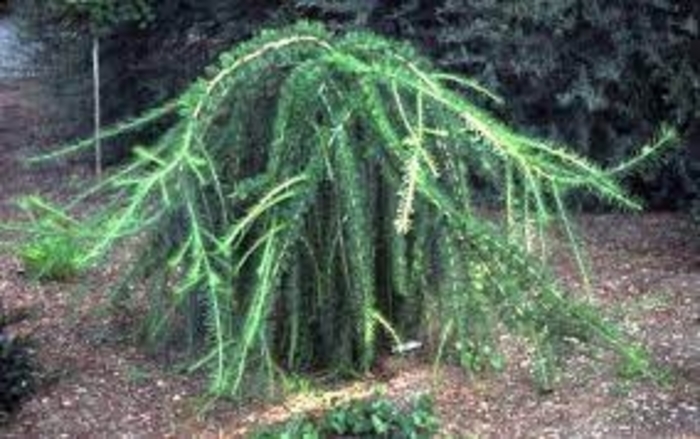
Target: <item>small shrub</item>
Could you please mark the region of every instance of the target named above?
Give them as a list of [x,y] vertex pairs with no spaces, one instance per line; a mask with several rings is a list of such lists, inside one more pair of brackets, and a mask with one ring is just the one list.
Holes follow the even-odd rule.
[[420,396],[413,405],[403,410],[387,398],[377,397],[366,400],[355,401],[334,408],[318,419],[307,415],[295,418],[284,424],[255,433],[253,437],[257,439],[307,438],[350,437],[414,438],[430,438],[436,434],[438,427],[438,420],[434,413],[432,400],[426,396]]
[[75,244],[69,237],[54,237],[49,236],[24,244],[21,248],[19,254],[20,258],[27,273],[32,277],[45,280],[65,280],[76,276],[78,272],[78,262]]
[[34,366],[32,358],[29,340],[23,337],[14,337],[8,332],[8,327],[24,317],[10,316],[3,313],[0,306],[0,424],[6,422],[9,416],[19,410],[20,404],[35,390],[35,380],[33,374]]
[[81,258],[80,245],[72,220],[37,198],[31,197],[21,200],[20,205],[31,217],[34,227],[43,228],[49,232],[33,234],[18,248],[18,255],[26,272],[30,277],[42,280],[65,280],[75,277],[80,271],[80,262]]

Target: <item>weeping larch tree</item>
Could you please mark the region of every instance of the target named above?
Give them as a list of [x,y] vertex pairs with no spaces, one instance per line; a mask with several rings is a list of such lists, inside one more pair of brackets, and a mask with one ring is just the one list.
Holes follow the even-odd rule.
[[[316,24],[302,23],[283,29],[268,31],[222,55],[219,62],[174,101],[102,133],[105,139],[145,127],[167,116],[173,120],[171,127],[153,146],[135,148],[134,159],[60,210],[38,201],[32,204],[40,219],[24,230],[29,234],[72,233],[84,250],[82,265],[102,264],[116,246],[128,239],[132,255],[112,289],[114,299],[126,305],[146,299],[146,331],[153,341],[171,341],[188,335],[201,346],[191,368],[209,370],[211,393],[238,396],[256,376],[270,383],[290,372],[317,370],[365,372],[382,350],[410,338],[426,340],[436,359],[458,363],[469,370],[499,367],[503,361],[497,336],[506,330],[529,342],[534,376],[543,387],[550,387],[561,348],[577,340],[615,352],[629,371],[647,373],[652,369],[643,350],[588,304],[563,291],[546,267],[548,253],[546,231],[553,222],[563,225],[585,278],[585,266],[564,207],[567,194],[580,191],[594,194],[624,208],[639,208],[617,183],[617,177],[666,148],[676,135],[667,128],[635,157],[613,169],[600,168],[562,146],[517,133],[477,104],[499,105],[501,99],[466,78],[439,71],[411,47],[364,32],[335,35]],[[493,193],[506,220],[495,220],[476,202],[484,189]],[[96,194],[105,203],[88,215],[73,215],[83,202]],[[91,146],[88,139],[40,159],[53,160]]]

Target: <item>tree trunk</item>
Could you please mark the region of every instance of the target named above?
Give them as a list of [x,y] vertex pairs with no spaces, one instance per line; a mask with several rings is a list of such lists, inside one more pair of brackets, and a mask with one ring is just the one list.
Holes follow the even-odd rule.
[[93,41],[92,60],[93,66],[94,118],[94,137],[95,159],[95,171],[98,178],[101,178],[102,170],[102,160],[101,135],[101,119],[100,96],[100,78],[99,55],[99,37],[94,36]]

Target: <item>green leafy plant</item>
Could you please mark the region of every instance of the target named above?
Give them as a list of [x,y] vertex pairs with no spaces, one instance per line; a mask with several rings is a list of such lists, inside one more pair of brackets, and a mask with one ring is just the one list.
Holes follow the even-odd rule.
[[319,439],[323,437],[319,428],[310,417],[298,416],[281,425],[264,428],[250,435],[255,439],[293,439],[297,438],[306,439]]
[[[546,229],[558,223],[570,238],[572,251],[585,275],[585,262],[565,210],[566,197],[577,190],[591,193],[625,208],[640,208],[618,185],[617,178],[640,160],[662,152],[676,137],[668,128],[637,157],[611,169],[600,168],[562,146],[517,133],[471,101],[474,95],[498,105],[502,100],[469,79],[441,71],[407,45],[364,32],[335,36],[318,25],[304,23],[265,33],[223,54],[219,62],[174,102],[102,133],[106,139],[141,128],[170,113],[178,120],[153,146],[136,148],[134,160],[66,207],[69,211],[96,193],[106,201],[104,208],[80,221],[89,243],[80,264],[101,263],[114,247],[130,238],[131,258],[114,290],[115,299],[139,301],[138,291],[146,291],[148,332],[154,341],[190,338],[205,349],[191,369],[209,369],[212,393],[238,396],[248,373],[257,372],[271,382],[288,370],[326,369],[361,372],[371,368],[378,350],[408,337],[429,338],[436,357],[455,360],[470,370],[501,365],[497,334],[506,329],[530,341],[535,359],[532,371],[544,387],[551,385],[559,346],[574,338],[611,349],[640,373],[650,370],[645,353],[589,305],[564,292],[544,267],[549,253]],[[500,222],[485,214],[476,196],[485,189],[496,195],[506,221]],[[73,153],[91,145],[87,140],[42,158],[47,161]]]
[[281,425],[266,428],[253,434],[252,437],[258,439],[350,437],[413,438],[420,439],[433,437],[437,433],[439,422],[434,412],[432,400],[427,395],[422,395],[414,401],[409,407],[401,409],[391,401],[382,397],[375,397],[365,400],[358,400],[335,407],[317,419],[311,416],[299,416]]

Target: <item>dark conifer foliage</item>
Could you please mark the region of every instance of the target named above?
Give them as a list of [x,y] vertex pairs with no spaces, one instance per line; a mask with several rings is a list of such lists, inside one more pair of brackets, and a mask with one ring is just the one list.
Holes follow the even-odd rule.
[[17,312],[11,313],[4,309],[0,302],[0,424],[4,423],[10,415],[14,414],[20,407],[21,403],[35,390],[35,366],[30,347],[29,340],[23,337],[16,337],[11,333],[12,326],[27,317],[24,313]]

